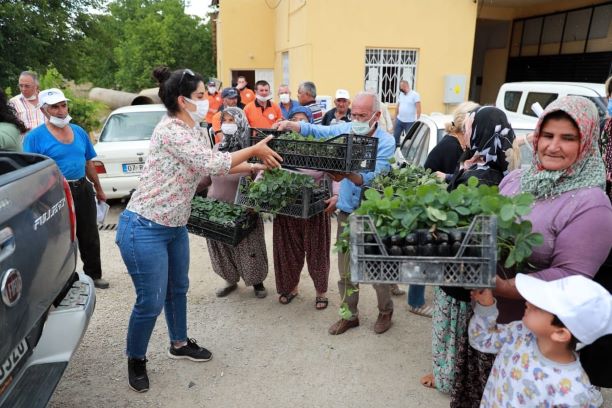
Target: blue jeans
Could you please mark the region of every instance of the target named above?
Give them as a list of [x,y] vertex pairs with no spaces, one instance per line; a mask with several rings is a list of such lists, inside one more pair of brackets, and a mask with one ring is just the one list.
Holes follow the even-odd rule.
[[133,281],[136,293],[136,299],[129,322],[127,337],[127,357],[140,359],[145,357],[149,340],[158,316],[164,308],[170,340],[174,342],[187,340],[186,307],[186,294],[188,289],[189,243],[186,227],[169,227],[158,224],[126,209],[120,216],[115,241],[119,248],[124,262]]
[[396,118],[396,122],[394,128],[394,135],[396,146],[400,146],[400,139],[402,131],[403,131],[407,134],[410,129],[415,122],[403,122]]
[[408,305],[417,308],[422,307],[425,303],[425,299],[424,294],[425,290],[425,286],[421,285],[413,285],[409,285],[407,300]]

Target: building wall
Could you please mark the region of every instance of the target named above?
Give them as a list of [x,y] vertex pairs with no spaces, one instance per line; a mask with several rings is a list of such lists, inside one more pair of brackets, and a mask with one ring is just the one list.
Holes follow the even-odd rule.
[[266,7],[263,0],[220,0],[219,16],[217,22],[217,75],[226,87],[231,84],[231,70],[245,70],[268,69],[274,68],[274,33],[276,28],[274,11]]
[[[364,88],[366,48],[418,49],[418,55],[415,88],[421,95],[423,112],[448,110],[443,101],[445,75],[466,75],[466,89],[469,83],[476,22],[477,6],[472,0],[384,0],[380,2],[365,0],[281,0],[274,10],[263,0],[220,0],[218,75],[227,85],[231,69],[274,68],[275,84],[280,84],[283,78],[282,53],[289,52],[289,83],[294,97],[300,81],[311,80],[317,85],[319,95],[334,95],[336,88],[347,88],[353,95]],[[245,26],[244,21],[251,21],[262,28],[256,30]],[[227,27],[238,26],[229,33]]]

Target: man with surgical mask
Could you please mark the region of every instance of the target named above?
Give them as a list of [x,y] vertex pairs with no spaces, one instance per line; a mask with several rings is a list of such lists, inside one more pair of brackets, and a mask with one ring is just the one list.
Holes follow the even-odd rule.
[[28,131],[44,123],[44,116],[37,106],[39,101],[38,100],[39,85],[37,76],[34,72],[25,71],[20,74],[19,83],[20,94],[10,99],[8,103],[15,109],[18,117],[25,125]]
[[[395,149],[395,139],[377,124],[380,114],[380,103],[376,93],[362,92],[357,94],[352,104],[351,122],[342,122],[331,126],[315,125],[303,122],[281,121],[276,127],[280,130],[290,129],[305,135],[312,135],[316,138],[334,136],[345,134],[353,134],[378,138],[376,163],[374,171],[345,173],[330,173],[333,180],[341,182],[338,195],[334,195],[326,201],[327,207],[325,211],[329,213],[338,210],[338,236],[341,235],[348,217],[359,205],[361,194],[361,187],[370,184],[376,175],[390,169],[390,163],[389,159],[393,157]],[[351,282],[348,258],[347,253],[338,253],[338,265],[340,276],[338,283],[340,297],[346,302],[351,313],[350,317],[346,319],[340,319],[329,328],[328,332],[333,335],[339,335],[352,328],[359,326],[359,319],[357,307],[359,298],[358,285]],[[391,319],[393,311],[393,303],[391,299],[391,286],[387,284],[374,284],[378,302],[379,315],[374,327],[374,331],[379,334],[383,333],[391,327]]]
[[275,123],[283,118],[280,107],[272,101],[272,96],[270,92],[270,86],[268,82],[264,80],[256,81],[256,99],[245,106],[244,111],[251,128],[269,129]]
[[213,120],[213,116],[218,112],[223,103],[222,95],[218,91],[216,82],[212,80],[207,83],[207,87],[206,98],[208,101],[208,111],[206,116],[206,120],[208,128],[212,127]]
[[93,279],[96,288],[103,289],[108,288],[108,282],[102,278],[102,274],[100,258],[100,243],[97,222],[96,200],[101,201],[106,201],[106,196],[100,184],[92,159],[97,155],[86,131],[77,125],[70,123],[71,118],[68,112],[68,100],[60,89],[52,88],[39,92],[39,106],[45,117],[45,123],[27,133],[24,140],[23,151],[41,154],[53,159],[68,182],[72,194],[76,219],[76,234],[80,255],[83,262],[83,271]]
[[300,106],[299,101],[291,99],[291,95],[289,87],[287,84],[281,84],[278,89],[279,106],[280,106],[283,118],[285,119],[289,119],[289,112],[296,107]]

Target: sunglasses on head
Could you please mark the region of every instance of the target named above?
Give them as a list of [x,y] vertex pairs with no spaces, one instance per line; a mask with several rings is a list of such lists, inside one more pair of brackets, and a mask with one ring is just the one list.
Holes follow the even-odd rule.
[[178,87],[180,87],[182,83],[183,79],[186,73],[187,74],[191,76],[191,77],[195,77],[195,75],[193,71],[189,69],[184,69],[182,73],[181,77],[178,84]]

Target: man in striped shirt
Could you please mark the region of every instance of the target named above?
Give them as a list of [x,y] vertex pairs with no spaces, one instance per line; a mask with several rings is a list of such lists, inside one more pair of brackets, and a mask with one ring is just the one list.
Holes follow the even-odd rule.
[[28,131],[39,126],[40,124],[44,123],[44,116],[41,110],[37,108],[38,102],[39,85],[37,76],[34,72],[25,71],[20,74],[19,81],[20,94],[10,99],[9,103],[15,110],[19,118],[25,125]]
[[314,83],[309,81],[305,81],[300,84],[298,88],[298,102],[303,106],[308,107],[312,111],[313,123],[316,124],[321,124],[323,117],[324,113],[321,107],[316,101],[316,87]]

